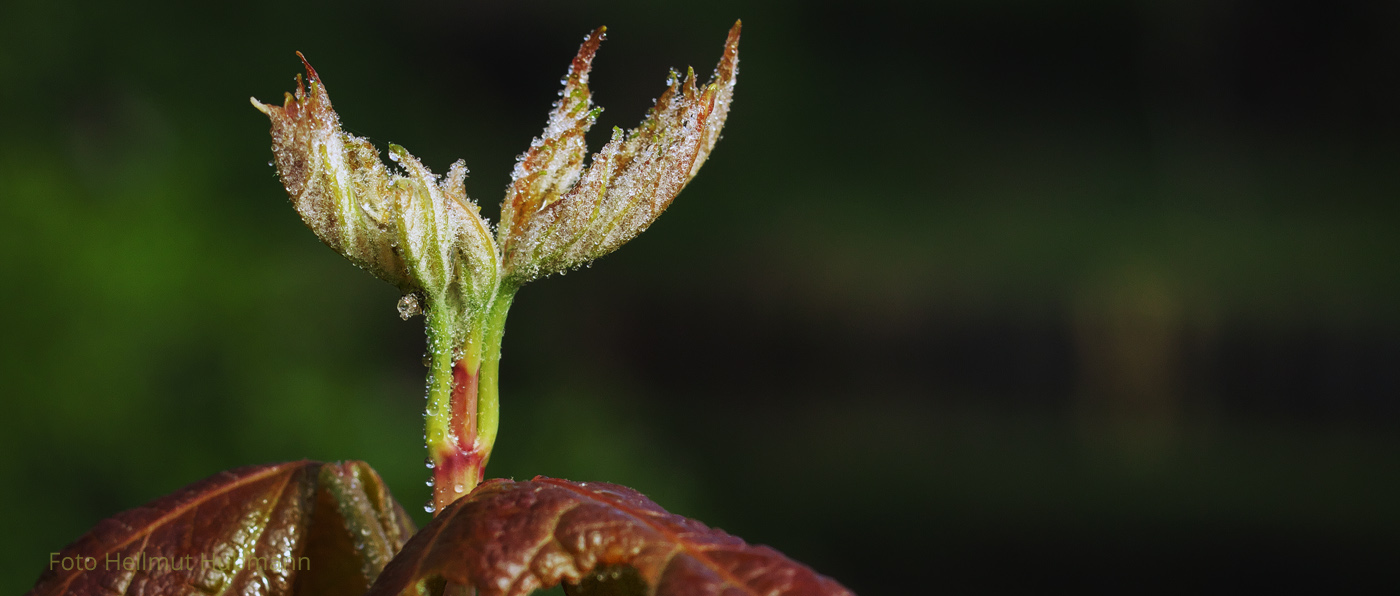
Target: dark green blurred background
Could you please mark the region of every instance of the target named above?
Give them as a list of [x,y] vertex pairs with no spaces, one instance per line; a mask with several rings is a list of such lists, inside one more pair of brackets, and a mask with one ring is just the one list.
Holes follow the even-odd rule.
[[54,552],[101,519],[228,467],[303,458],[368,460],[421,521],[428,494],[421,442],[422,319],[398,320],[393,289],[344,262],[301,225],[271,169],[267,120],[247,100],[281,101],[305,53],[322,75],[347,128],[381,146],[399,142],[440,173],[459,156],[473,169],[467,190],[494,217],[515,157],[539,131],[578,42],[593,26],[610,26],[593,75],[594,98],[607,109],[590,139],[596,150],[612,125],[635,126],[673,66],[711,70],[732,20],[745,20],[736,104],[713,160],[650,232],[587,270],[531,284],[518,296],[505,337],[502,430],[488,476],[541,475],[629,483],[670,509],[782,550],[864,594],[1075,588],[1100,592],[1152,586],[1321,586],[1395,565],[1400,503],[1400,3],[1250,2],[645,3],[469,2],[160,4],[12,0],[0,5],[0,280],[0,384],[5,410],[0,428],[0,593],[27,590]]

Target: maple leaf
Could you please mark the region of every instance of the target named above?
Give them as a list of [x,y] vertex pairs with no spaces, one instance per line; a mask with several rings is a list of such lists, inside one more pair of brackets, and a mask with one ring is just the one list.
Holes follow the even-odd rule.
[[738,538],[694,520],[668,512],[633,489],[609,483],[580,483],[538,476],[531,481],[490,480],[467,497],[457,501],[407,543],[374,584],[367,596],[412,594],[443,582],[473,587],[480,596],[520,596],[563,583],[571,592],[634,593],[655,596],[853,596],[849,589],[768,547],[751,545]]
[[28,596],[138,594],[231,593],[361,595],[415,531],[412,521],[387,490],[379,476],[364,462],[325,463],[303,461],[228,470],[194,483],[171,494],[109,518],[50,558],[49,565]]

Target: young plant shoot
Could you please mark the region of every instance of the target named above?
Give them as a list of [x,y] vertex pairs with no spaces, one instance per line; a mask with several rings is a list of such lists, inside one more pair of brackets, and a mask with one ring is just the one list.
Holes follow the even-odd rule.
[[740,24],[730,30],[722,57],[709,82],[698,86],[693,69],[682,79],[673,70],[668,86],[639,126],[627,132],[614,127],[610,141],[587,161],[585,135],[603,108],[593,106],[587,79],[606,28],[596,29],[581,45],[543,132],[518,159],[501,208],[501,224],[492,226],[464,191],[465,164],[458,160],[441,179],[401,146],[389,145],[389,157],[401,168],[389,169],[367,139],[343,132],[321,76],[307,63],[307,79],[279,106],[252,101],[271,121],[276,167],[297,212],[318,237],[352,262],[404,291],[400,314],[425,313],[429,363],[426,435],[429,466],[433,469],[434,496],[428,510],[436,512],[471,491],[481,481],[496,437],[499,413],[498,366],[506,316],[515,293],[528,281],[578,267],[610,252],[645,230],[698,172],[718,140],[731,103],[736,79]]
[[390,168],[366,139],[343,132],[323,80],[310,65],[281,106],[251,102],[270,119],[276,167],[296,212],[325,244],[402,292],[400,316],[425,315],[429,360],[425,435],[433,483],[432,522],[420,532],[371,467],[362,462],[288,462],[227,470],[104,521],[51,558],[30,595],[253,593],[275,596],[309,595],[520,596],[562,584],[568,594],[852,596],[843,586],[778,553],[671,513],[627,486],[536,477],[529,481],[483,480],[499,424],[498,368],[506,316],[516,291],[531,280],[576,268],[614,250],[647,228],[695,176],[715,146],[734,94],[740,24],[731,28],[720,61],[708,83],[672,72],[667,88],[637,128],[614,131],[601,150],[588,157],[584,136],[602,109],[592,105],[587,79],[605,29],[590,33],[574,59],[544,131],[518,159],[495,227],[464,192],[465,165],[459,160],[440,178],[402,147],[389,145]]

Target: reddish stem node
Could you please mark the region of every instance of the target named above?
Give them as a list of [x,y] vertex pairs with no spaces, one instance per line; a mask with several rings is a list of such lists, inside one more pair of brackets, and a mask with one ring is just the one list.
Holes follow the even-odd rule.
[[450,402],[452,436],[434,449],[434,511],[439,512],[454,501],[470,492],[483,480],[485,457],[477,435],[477,402],[479,383],[479,370],[469,370],[465,360],[458,360],[453,367],[453,385]]

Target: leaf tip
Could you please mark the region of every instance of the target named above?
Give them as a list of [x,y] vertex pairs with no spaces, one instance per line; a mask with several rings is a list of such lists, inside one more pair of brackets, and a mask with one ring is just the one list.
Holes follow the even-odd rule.
[[719,64],[716,69],[714,80],[721,81],[729,81],[733,79],[737,69],[738,44],[741,36],[742,20],[736,20],[735,24],[731,27],[725,44],[725,48]]
[[606,39],[606,26],[600,26],[585,37],[584,43],[580,47],[570,66],[570,71],[565,83],[567,88],[562,94],[569,95],[571,91],[581,88],[586,95],[587,75],[591,69],[591,63],[602,41]]
[[309,81],[316,82],[320,81],[317,73],[303,54],[303,53],[297,50],[296,54],[303,64],[307,72]]

